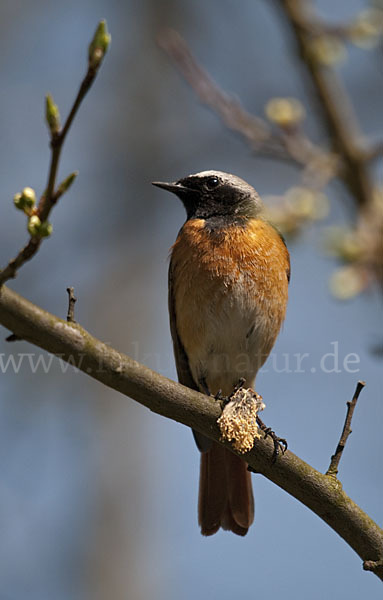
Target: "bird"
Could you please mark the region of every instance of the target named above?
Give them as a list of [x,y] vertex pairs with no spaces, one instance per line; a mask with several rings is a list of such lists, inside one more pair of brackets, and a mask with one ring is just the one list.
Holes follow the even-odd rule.
[[[240,177],[220,171],[208,170],[189,175],[171,183],[155,181],[153,185],[175,194],[182,202],[186,210],[186,221],[180,230],[170,253],[168,284],[168,297],[170,326],[179,383],[209,395],[230,395],[240,379],[244,379],[248,385],[254,388],[256,375],[270,353],[285,318],[290,274],[290,260],[288,250],[281,234],[266,220],[262,201],[255,189]],[[250,472],[245,461],[220,444],[209,439],[197,431],[192,432],[201,455],[198,506],[198,520],[202,535],[210,536],[222,528],[243,537],[254,520],[254,503]]]

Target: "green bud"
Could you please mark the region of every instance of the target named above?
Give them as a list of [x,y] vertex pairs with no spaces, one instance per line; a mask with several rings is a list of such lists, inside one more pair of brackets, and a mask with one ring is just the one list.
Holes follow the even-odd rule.
[[14,204],[17,209],[22,210],[27,213],[34,207],[36,201],[36,197],[35,192],[31,187],[25,187],[21,193],[16,193],[13,199]]
[[352,266],[346,266],[339,269],[332,274],[329,284],[332,293],[338,300],[349,300],[362,292],[366,284],[362,272]]
[[60,117],[58,107],[54,102],[53,98],[52,98],[51,94],[46,94],[46,120],[50,131],[52,135],[58,133],[60,129]]
[[34,237],[38,236],[38,231],[41,226],[41,222],[40,218],[36,215],[34,215],[29,218],[27,228],[30,235]]
[[106,21],[102,19],[99,23],[93,38],[89,46],[88,55],[89,65],[94,68],[99,66],[110,44],[111,40],[111,35],[108,33],[107,28]]
[[48,237],[52,234],[53,228],[52,224],[47,221],[46,221],[42,223],[38,229],[38,236],[41,237]]
[[347,56],[347,51],[345,45],[342,40],[339,39],[333,35],[321,35],[314,38],[310,43],[310,52],[312,57],[320,64],[327,67],[331,67],[344,61]]
[[377,46],[382,35],[383,31],[383,10],[378,8],[368,8],[360,13],[352,23],[348,26],[348,37],[355,45],[361,48],[368,49]]
[[65,178],[60,184],[57,189],[56,196],[59,197],[62,195],[69,189],[76,178],[78,174],[78,171],[75,171]]
[[36,215],[34,215],[29,218],[27,227],[29,232],[31,236],[41,238],[50,236],[53,230],[52,225],[47,221],[41,222],[40,218]]
[[265,109],[266,115],[268,119],[283,128],[295,126],[305,118],[305,111],[304,107],[300,101],[294,98],[272,98],[267,103]]
[[315,192],[309,188],[297,186],[294,186],[287,191],[285,195],[288,207],[295,216],[304,220],[311,219],[313,214],[315,205]]
[[27,208],[31,208],[35,205],[36,199],[35,191],[31,188],[29,187],[25,187],[22,191],[21,196],[24,201]]
[[18,193],[14,195],[13,201],[16,208],[20,210],[24,210],[24,200],[23,202],[21,193]]

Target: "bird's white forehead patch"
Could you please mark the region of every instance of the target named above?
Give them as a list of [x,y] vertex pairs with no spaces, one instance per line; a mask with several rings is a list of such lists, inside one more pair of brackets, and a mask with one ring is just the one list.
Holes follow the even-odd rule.
[[207,170],[198,173],[192,174],[189,176],[198,177],[218,176],[227,176],[231,177],[232,175],[228,173],[223,172],[214,170]]
[[235,176],[231,174],[220,171],[212,170],[206,170],[208,171],[204,171],[197,173],[188,175],[191,177],[199,178],[203,178],[212,176],[216,176],[223,179],[231,178],[240,179]]
[[212,170],[208,170],[197,173],[189,175],[188,177],[193,178],[199,178],[216,177],[225,182],[230,183],[241,189],[248,191],[255,192],[254,188],[244,180],[237,176],[232,174],[220,171]]

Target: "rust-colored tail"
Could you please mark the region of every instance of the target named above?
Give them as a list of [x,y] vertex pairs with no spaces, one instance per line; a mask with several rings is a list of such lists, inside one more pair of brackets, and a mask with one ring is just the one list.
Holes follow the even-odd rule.
[[208,451],[201,453],[198,514],[202,534],[208,536],[217,532],[220,527],[226,530],[230,530],[239,535],[245,536],[254,518],[254,505],[251,481],[251,475],[247,470],[247,465],[243,460],[218,444],[214,443]]

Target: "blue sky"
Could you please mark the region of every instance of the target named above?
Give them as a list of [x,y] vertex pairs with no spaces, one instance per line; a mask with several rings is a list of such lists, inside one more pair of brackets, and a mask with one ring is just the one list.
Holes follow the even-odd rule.
[[[310,99],[275,10],[265,2],[221,0],[147,3],[98,0],[67,3],[18,0],[1,4],[0,174],[2,183],[0,257],[3,265],[25,240],[25,222],[12,206],[12,195],[28,184],[41,193],[45,186],[49,155],[47,131],[42,117],[44,94],[50,90],[65,116],[85,68],[86,48],[98,20],[106,17],[113,39],[110,52],[71,132],[60,167],[61,178],[79,168],[79,179],[53,212],[54,234],[10,286],[52,312],[65,316],[67,285],[75,286],[77,320],[97,336],[170,377],[176,378],[167,317],[167,255],[185,216],[180,202],[149,186],[151,180],[176,179],[188,173],[212,168],[233,172],[251,182],[262,195],[281,193],[297,181],[298,172],[286,165],[255,158],[241,140],[223,128],[217,117],[201,106],[154,42],[157,34],[167,24],[184,34],[195,54],[224,89],[240,97],[246,108],[260,114],[269,96],[297,96],[310,108]],[[338,598],[378,597],[379,580],[361,570],[361,561],[345,543],[311,512],[261,476],[254,476],[255,523],[244,540],[223,532],[205,540],[197,527],[198,454],[188,429],[157,416],[73,370],[65,372],[58,361],[34,374],[31,364],[41,353],[23,341],[11,347],[0,341],[0,356],[27,354],[17,374],[11,368],[0,374],[0,583],[4,600],[82,599],[88,597],[179,599],[212,596],[220,599],[282,593],[287,600]],[[345,491],[379,523],[382,519],[381,443],[382,403],[381,361],[370,350],[381,342],[381,297],[375,289],[349,303],[336,302],[329,294],[328,279],[337,265],[323,253],[323,226],[315,226],[290,244],[292,275],[287,318],[273,353],[279,371],[286,355],[309,354],[304,372],[275,372],[270,361],[256,383],[267,405],[264,420],[289,441],[289,448],[320,471],[326,470],[343,425],[346,407],[359,378],[368,381],[355,412],[352,432],[339,471]],[[378,136],[382,87],[377,56],[353,49],[342,71],[366,134]],[[325,224],[347,224],[352,216],[353,204],[338,184],[328,190],[332,210]],[[322,13],[334,20],[351,15],[366,5],[355,0],[347,2],[318,1]],[[340,372],[323,372],[323,357],[337,349]],[[318,141],[322,137],[313,107],[308,110],[307,131]],[[349,372],[342,363],[351,352],[361,359]],[[331,356],[324,364],[330,371]]]

